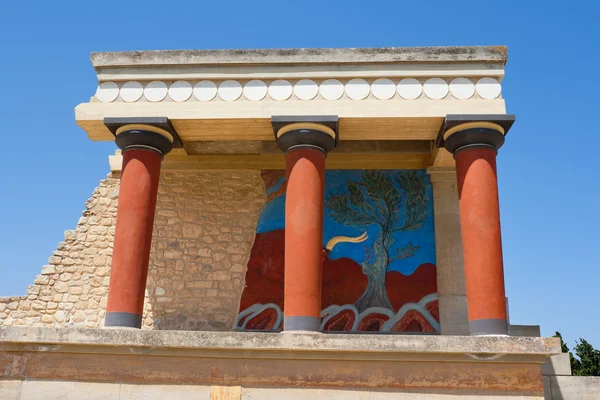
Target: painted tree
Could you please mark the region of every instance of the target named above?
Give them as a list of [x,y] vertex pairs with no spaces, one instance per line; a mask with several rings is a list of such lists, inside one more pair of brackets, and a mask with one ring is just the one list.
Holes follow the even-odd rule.
[[342,191],[330,195],[326,201],[326,206],[331,217],[340,224],[365,229],[370,225],[377,225],[380,231],[372,247],[366,249],[366,256],[361,265],[363,271],[368,278],[368,284],[362,296],[354,304],[360,313],[370,307],[392,308],[385,286],[386,275],[392,261],[413,257],[420,247],[408,242],[403,246],[396,245],[401,233],[421,228],[427,217],[427,204],[426,187],[423,177],[413,170],[394,175],[375,170],[365,170],[359,182],[349,182],[346,187],[347,193]]

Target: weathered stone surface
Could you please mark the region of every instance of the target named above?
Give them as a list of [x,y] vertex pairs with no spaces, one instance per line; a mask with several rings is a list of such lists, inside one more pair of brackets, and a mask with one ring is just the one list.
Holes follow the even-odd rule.
[[[544,381],[548,383],[545,385],[545,398],[551,400],[573,400],[577,399],[585,400],[600,399],[600,377],[584,376],[544,376]],[[550,393],[546,392],[549,388]]]
[[166,399],[189,400],[207,400],[211,399],[211,388],[208,386],[182,385],[144,385],[122,384],[120,387],[120,395],[119,399],[128,400],[162,400]]
[[21,398],[20,395],[22,382],[19,380],[0,380],[0,397],[4,400],[18,400]]
[[42,275],[38,275],[35,280],[34,283],[40,285],[46,285],[50,282],[50,278],[48,276]]
[[50,275],[55,273],[55,266],[53,265],[45,265],[42,269],[42,275]]
[[409,391],[395,390],[396,391],[385,390],[330,389],[296,388],[243,388],[241,400],[311,400],[315,399],[322,400],[458,400],[462,399],[475,400],[481,399],[494,400],[541,400],[541,397],[534,395],[529,396],[513,395],[506,393],[501,394],[482,391],[476,393],[470,392],[452,391],[452,393],[448,393],[444,391]]
[[568,353],[563,353],[552,356],[546,363],[542,364],[542,374],[550,376],[569,376],[572,374],[570,362],[570,358]]
[[[225,395],[240,394],[240,387],[250,388],[347,389],[350,381],[354,391],[414,391],[418,393],[469,394],[481,393],[490,396],[541,396],[543,388],[539,365],[561,349],[557,338],[505,337],[402,336],[392,335],[327,335],[315,333],[283,333],[156,331],[108,329],[19,328],[0,329],[0,355],[0,370],[5,371],[4,379],[21,379],[27,382],[54,381],[78,381],[157,385],[165,384],[190,385],[211,385],[218,399],[230,399]],[[67,398],[62,387],[54,389],[48,386],[49,392],[62,394],[62,398]],[[101,390],[88,386],[88,391],[100,394]],[[121,393],[131,393],[130,388],[121,388]],[[70,388],[69,394],[79,393],[77,388]]]
[[398,47],[376,48],[338,48],[316,49],[305,48],[287,49],[255,49],[233,50],[181,50],[114,52],[92,53],[92,63],[95,68],[143,65],[169,65],[192,64],[196,65],[219,64],[253,64],[276,63],[280,64],[301,63],[335,64],[340,63],[407,62],[454,62],[458,61],[495,62],[505,63],[507,59],[507,49],[503,46],[476,46],[458,47]]
[[119,393],[120,385],[116,384],[102,383],[74,382],[54,381],[25,381],[22,385],[18,399],[29,400],[37,399],[50,400],[79,399],[94,400],[119,399]]
[[541,335],[540,330],[540,326],[536,325],[510,325],[509,323],[508,330],[508,334],[511,336],[529,336],[538,337]]
[[363,357],[367,359],[374,353],[388,354],[392,353],[403,354],[418,353],[428,353],[445,354],[449,357],[470,358],[483,361],[490,357],[497,362],[502,362],[502,358],[497,356],[523,355],[540,356],[539,362],[554,354],[561,354],[560,342],[558,338],[479,336],[407,335],[368,335],[304,333],[293,332],[281,333],[222,332],[163,331],[159,330],[148,331],[138,330],[104,329],[12,327],[0,330],[0,347],[4,343],[21,343],[123,346],[127,352],[133,351],[128,347],[161,347],[194,349],[198,351],[209,348],[236,349],[247,351],[292,350],[307,354],[313,351],[326,352],[339,352],[342,357],[349,352],[361,352],[372,353],[357,357]]

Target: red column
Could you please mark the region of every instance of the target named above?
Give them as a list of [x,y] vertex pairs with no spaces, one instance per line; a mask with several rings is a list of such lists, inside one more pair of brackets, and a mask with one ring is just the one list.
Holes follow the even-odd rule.
[[162,156],[159,152],[147,149],[131,148],[123,151],[123,163],[118,206],[108,298],[105,326],[140,328],[144,301],[156,201]]
[[496,148],[489,146],[468,146],[455,152],[464,261],[470,330],[472,335],[507,335],[507,319],[504,278],[496,165]]
[[323,150],[313,147],[299,147],[286,152],[287,183],[286,202],[284,305],[284,330],[319,331],[320,326],[322,275],[322,248],[324,205],[324,178],[326,154]]

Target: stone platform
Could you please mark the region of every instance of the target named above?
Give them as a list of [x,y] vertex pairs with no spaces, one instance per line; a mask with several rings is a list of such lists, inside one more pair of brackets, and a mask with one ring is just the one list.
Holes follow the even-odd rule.
[[0,399],[29,399],[80,398],[77,393],[85,394],[86,398],[132,398],[257,399],[385,399],[389,398],[432,399],[451,399],[465,395],[469,398],[543,398],[541,365],[552,355],[560,352],[559,339],[524,337],[486,337],[399,335],[208,332],[97,329],[33,328],[0,328]]

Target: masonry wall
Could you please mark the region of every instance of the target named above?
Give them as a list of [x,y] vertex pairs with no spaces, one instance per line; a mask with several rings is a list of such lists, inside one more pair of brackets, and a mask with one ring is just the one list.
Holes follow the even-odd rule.
[[[161,175],[149,269],[143,325],[145,329],[202,330],[228,330],[234,327],[244,282],[246,267],[255,234],[256,224],[265,202],[264,187],[259,171],[251,172],[166,172]],[[76,326],[92,328],[102,327],[106,306],[119,187],[119,179],[109,177],[101,182],[88,201],[75,230],[65,232],[65,237],[23,297],[0,297],[0,326]]]

